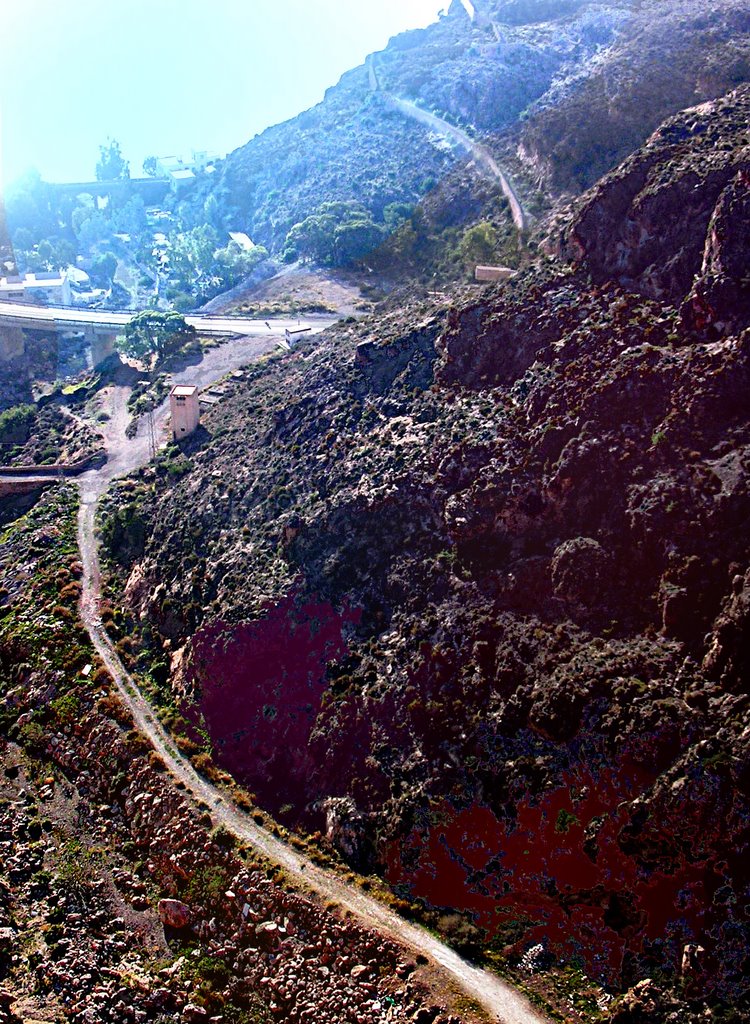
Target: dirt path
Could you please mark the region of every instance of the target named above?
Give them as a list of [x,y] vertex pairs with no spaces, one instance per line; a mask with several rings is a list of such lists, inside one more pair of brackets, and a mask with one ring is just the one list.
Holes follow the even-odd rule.
[[[214,819],[276,863],[323,898],[358,916],[367,926],[391,936],[431,959],[502,1024],[544,1024],[544,1019],[520,993],[494,975],[478,969],[420,927],[411,924],[333,872],[324,870],[252,821],[243,811],[231,804],[179,754],[148,703],[121,662],[100,620],[100,569],[95,532],[95,518],[98,501],[114,479],[149,462],[148,438],[124,439],[122,408],[128,397],[124,387],[112,395],[114,414],[109,422],[110,461],[101,469],[87,472],[79,478],[81,501],[78,522],[78,541],[83,568],[81,616],[93,644],[113,678],[139,729],[149,738],[175,778],[181,781],[196,799],[202,799],[211,806]],[[190,368],[191,379],[207,383],[223,374],[228,362],[248,362],[244,350],[218,357],[213,350],[198,367]],[[163,411],[156,418],[162,424]]]
[[463,130],[453,125],[436,115],[422,109],[412,102],[388,95],[388,102],[407,116],[431,128],[459,145],[469,153],[483,172],[498,182],[509,203],[514,223],[519,233],[524,234],[529,230],[531,219],[523,207],[517,192],[509,178],[497,163],[487,148],[474,140]]
[[[467,132],[449,123],[442,118],[419,107],[411,101],[400,99],[386,90],[378,65],[376,53],[368,56],[367,65],[371,91],[380,93],[387,102],[406,116],[432,129],[463,148],[471,155],[484,173],[498,182],[509,203],[514,223],[520,234],[525,234],[530,229],[532,217],[525,210],[511,180],[498,164],[487,148],[469,136]],[[500,38],[498,27],[493,22],[493,28],[496,38]],[[469,7],[473,7],[470,3],[467,9],[470,19]]]

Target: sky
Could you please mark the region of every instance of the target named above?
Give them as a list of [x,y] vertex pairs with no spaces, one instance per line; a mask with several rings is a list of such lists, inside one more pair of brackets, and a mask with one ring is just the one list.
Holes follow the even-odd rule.
[[100,146],[109,137],[117,140],[134,176],[140,176],[146,155],[189,155],[192,148],[224,155],[269,126],[289,118],[320,101],[327,87],[402,30],[429,25],[448,0],[181,0],[0,0],[0,180],[6,185],[34,166],[48,182],[93,179]]

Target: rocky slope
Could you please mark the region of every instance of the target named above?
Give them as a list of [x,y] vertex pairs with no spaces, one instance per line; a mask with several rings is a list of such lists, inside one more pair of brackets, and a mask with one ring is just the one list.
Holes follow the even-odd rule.
[[38,1020],[83,1024],[228,1021],[243,1024],[283,1021],[375,1022],[416,1020],[423,1024],[460,1024],[458,1019],[431,1000],[424,969],[403,958],[402,948],[312,902],[225,830],[215,827],[208,805],[197,806],[173,781],[115,694],[106,670],[97,661],[75,612],[81,568],[75,550],[75,495],[72,489],[52,489],[26,513],[15,503],[0,503],[4,545],[0,561],[0,935],[0,1021],[4,1024]]
[[512,964],[538,945],[551,962],[577,965],[615,991],[636,987],[610,1010],[618,1022],[698,1017],[706,1001],[746,1013],[750,740],[747,723],[750,475],[750,325],[747,302],[747,88],[667,121],[629,161],[588,194],[548,241],[549,252],[504,288],[397,309],[332,331],[314,347],[254,369],[205,420],[207,432],[124,488],[111,506],[104,530],[134,627],[140,622],[148,661],[171,659],[173,689],[184,710],[210,737],[217,760],[252,789],[260,802],[287,823],[324,832],[357,867],[375,868],[464,947]]
[[667,116],[696,103],[716,99],[750,78],[750,14],[745,3],[725,0],[708,4],[694,0],[649,0],[629,6],[629,17],[622,22],[616,42],[542,98],[521,133],[521,153],[536,170],[541,181],[554,191],[581,192],[633,151]]

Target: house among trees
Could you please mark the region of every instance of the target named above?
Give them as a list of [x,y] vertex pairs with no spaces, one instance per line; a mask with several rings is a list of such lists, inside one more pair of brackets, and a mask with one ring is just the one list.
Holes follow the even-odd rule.
[[58,272],[28,273],[22,276],[8,276],[0,278],[0,300],[11,302],[46,303],[61,305],[72,305],[71,287],[67,271]]
[[175,441],[190,435],[198,426],[200,419],[200,409],[198,388],[194,385],[177,385],[172,390],[170,397],[170,409],[173,437]]

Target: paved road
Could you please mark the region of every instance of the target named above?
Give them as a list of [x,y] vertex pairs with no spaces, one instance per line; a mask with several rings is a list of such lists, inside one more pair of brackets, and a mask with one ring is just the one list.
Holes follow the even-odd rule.
[[[0,306],[0,323],[13,326],[62,329],[68,326],[69,330],[92,328],[120,330],[132,319],[133,312],[98,310],[69,307],[51,307],[1,301]],[[186,321],[204,335],[263,335],[284,336],[286,329],[294,329],[301,324],[298,318],[278,318],[267,320],[197,314],[185,316]],[[312,314],[305,317],[304,324],[310,326],[315,333],[330,327],[338,318]]]

